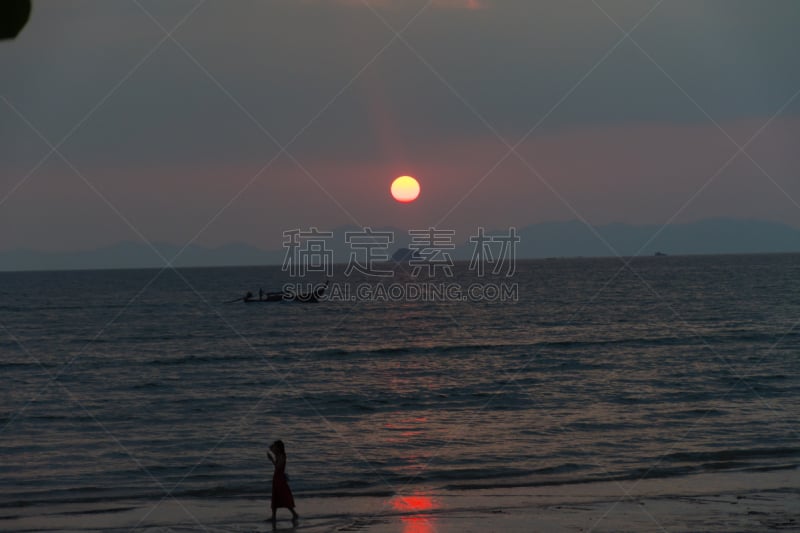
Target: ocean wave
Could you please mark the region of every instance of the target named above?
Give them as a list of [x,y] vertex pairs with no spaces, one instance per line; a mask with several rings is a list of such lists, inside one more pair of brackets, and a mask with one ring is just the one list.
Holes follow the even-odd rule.
[[709,451],[685,452],[677,452],[663,456],[663,461],[674,462],[692,462],[696,463],[747,460],[770,458],[789,458],[800,457],[800,448],[796,447],[775,447],[773,448],[754,448],[728,449]]
[[59,367],[61,363],[56,363],[40,361],[10,361],[6,362],[0,362],[0,369],[6,369],[10,370],[17,369],[31,369],[54,368]]
[[235,362],[238,361],[254,361],[263,359],[265,356],[255,353],[231,355],[186,355],[178,357],[170,357],[149,359],[140,363],[147,366],[165,366],[188,365],[193,365],[209,363],[214,364]]
[[[432,470],[421,476],[405,476],[384,472],[373,473],[373,479],[350,479],[335,481],[314,480],[313,484],[304,479],[293,479],[293,491],[298,498],[331,498],[361,496],[384,497],[394,494],[393,487],[419,484],[447,491],[465,491],[491,489],[535,487],[553,487],[608,482],[635,481],[643,479],[668,479],[710,472],[734,471],[757,472],[798,469],[797,463],[788,463],[755,465],[734,461],[692,465],[642,468],[613,472],[598,471],[595,465],[568,463],[533,470],[515,469],[482,469]],[[166,493],[146,486],[128,486],[120,483],[111,488],[98,486],[85,486],[60,490],[16,491],[13,498],[0,499],[0,507],[9,509],[44,504],[80,504],[104,502],[109,503],[127,501],[156,501],[164,497]],[[164,481],[166,486],[175,487],[169,494],[177,498],[223,499],[228,498],[269,498],[269,482],[265,474],[264,479],[240,483],[226,483],[223,477],[212,479],[205,475],[206,485],[198,487],[199,476]]]
[[[738,343],[745,341],[770,343],[776,340],[775,335],[770,333],[747,332],[736,334],[723,333],[704,337],[689,333],[683,336],[636,337],[612,339],[559,340],[511,343],[496,343],[438,344],[430,346],[413,346],[346,349],[342,347],[313,351],[308,355],[315,359],[338,358],[354,358],[371,356],[449,354],[459,353],[470,354],[489,351],[505,352],[512,351],[524,351],[520,355],[524,357],[530,357],[529,350],[534,349],[562,348],[567,349],[584,349],[605,346],[651,347],[668,346],[694,346],[712,344],[716,346],[728,343]],[[800,338],[800,334],[790,334],[784,340],[791,336]]]
[[721,465],[714,465],[709,468],[705,468],[701,465],[694,467],[643,468],[621,473],[603,473],[594,475],[570,478],[546,479],[525,479],[516,481],[494,480],[483,483],[453,483],[442,486],[443,490],[475,490],[507,488],[542,487],[576,485],[604,482],[637,481],[643,479],[663,479],[681,477],[708,472],[729,470],[736,471],[756,472],[798,469],[798,464],[786,464],[765,465],[755,466],[751,465],[746,467],[735,463],[726,469]]

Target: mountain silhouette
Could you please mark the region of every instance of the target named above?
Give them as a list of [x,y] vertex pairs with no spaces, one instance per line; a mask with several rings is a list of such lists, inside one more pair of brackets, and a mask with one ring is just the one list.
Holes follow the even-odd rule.
[[[549,222],[531,225],[517,230],[520,238],[515,254],[518,259],[562,257],[651,256],[659,252],[670,255],[800,252],[800,230],[779,223],[756,220],[724,219],[710,219],[701,221],[667,226],[616,224],[588,227],[579,221]],[[91,250],[71,252],[48,252],[28,250],[15,250],[0,252],[0,271],[138,268],[162,268],[169,259],[175,267],[280,265],[286,255],[286,249],[266,250],[243,243],[233,243],[214,248],[191,244],[182,251],[180,246],[158,242],[151,247],[144,243],[123,242]],[[336,263],[347,263],[353,250],[345,240],[345,233],[362,231],[355,226],[343,226],[332,231],[333,235],[326,243]],[[380,252],[388,260],[400,249],[409,247],[408,231],[390,227],[372,228],[376,232],[392,232],[395,238]],[[454,259],[470,259],[473,247],[470,243],[462,243],[450,252]],[[504,229],[493,234],[506,234],[508,230]]]

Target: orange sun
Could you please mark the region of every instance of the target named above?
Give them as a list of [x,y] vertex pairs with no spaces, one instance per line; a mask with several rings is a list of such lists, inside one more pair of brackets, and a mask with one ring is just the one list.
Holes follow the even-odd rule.
[[414,201],[419,196],[420,188],[418,181],[414,178],[410,176],[400,176],[393,181],[391,185],[391,196],[397,201],[403,203],[408,203]]

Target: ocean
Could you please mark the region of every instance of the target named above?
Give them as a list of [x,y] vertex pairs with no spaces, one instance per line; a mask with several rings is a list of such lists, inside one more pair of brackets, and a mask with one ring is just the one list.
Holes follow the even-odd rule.
[[[346,495],[389,495],[431,488],[439,491],[571,484],[607,480],[679,477],[704,472],[795,469],[800,462],[797,419],[800,412],[800,255],[636,257],[627,270],[619,259],[562,259],[519,261],[513,277],[495,280],[518,286],[514,300],[452,299],[401,301],[386,299],[257,304],[227,303],[245,292],[280,288],[287,276],[279,267],[0,273],[0,516],[14,514],[17,508],[58,504],[126,501],[157,502],[167,495],[217,500],[230,497],[269,498],[272,468],[265,451],[275,438],[286,442],[290,480],[301,514],[303,497],[325,498]],[[464,264],[457,264],[449,284],[484,283]],[[335,284],[370,280],[344,276],[339,268],[332,279]]]

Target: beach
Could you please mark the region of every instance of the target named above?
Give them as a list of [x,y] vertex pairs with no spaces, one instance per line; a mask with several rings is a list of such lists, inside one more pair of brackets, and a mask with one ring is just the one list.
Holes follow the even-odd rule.
[[65,504],[47,509],[28,508],[19,510],[17,517],[0,517],[0,529],[19,531],[120,531],[133,529],[149,532],[174,531],[345,531],[371,533],[497,532],[562,531],[568,532],[657,531],[708,531],[712,532],[759,531],[796,531],[800,526],[800,469],[785,469],[768,472],[734,472],[688,476],[680,479],[590,483],[549,487],[500,488],[460,492],[415,490],[404,496],[355,496],[297,499],[300,521],[293,523],[285,509],[274,526],[268,520],[268,495],[258,499],[166,499],[159,503],[123,502],[78,506]]

